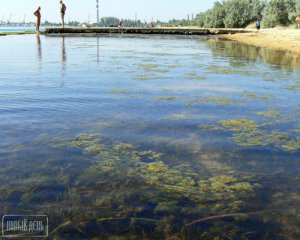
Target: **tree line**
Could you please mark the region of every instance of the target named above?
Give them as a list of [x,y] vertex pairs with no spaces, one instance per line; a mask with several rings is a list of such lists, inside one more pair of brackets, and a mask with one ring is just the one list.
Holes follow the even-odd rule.
[[194,20],[194,24],[206,28],[243,28],[254,22],[261,20],[263,23],[264,27],[274,27],[279,25],[286,26],[294,22],[295,18],[300,12],[300,0],[225,0],[222,2],[216,2],[212,8],[204,12],[199,13]]

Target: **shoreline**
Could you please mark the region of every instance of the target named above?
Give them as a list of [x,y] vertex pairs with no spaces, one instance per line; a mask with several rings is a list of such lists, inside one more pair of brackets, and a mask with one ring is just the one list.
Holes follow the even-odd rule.
[[101,34],[147,34],[152,35],[150,34],[171,35],[215,35],[234,34],[238,34],[253,33],[253,30],[236,28],[237,29],[215,28],[204,28],[186,27],[178,28],[180,27],[174,28],[158,28],[160,27],[154,28],[124,28],[126,27],[118,28],[108,28],[102,27],[100,28],[47,28],[45,31],[45,35],[65,34],[73,34],[71,35],[80,34],[96,34],[94,35]]
[[[87,35],[93,34],[97,35],[102,33],[115,34],[151,34],[174,35],[219,35],[226,39],[258,47],[262,47],[282,51],[300,54],[300,29],[287,29],[281,28],[267,29],[263,29],[258,32],[252,29],[213,29],[191,28],[67,28],[63,29],[59,28],[49,28],[39,34],[46,35],[73,35],[77,34],[82,35],[89,34]],[[36,31],[25,31],[23,32],[0,32],[0,36],[20,35],[31,34],[36,34]]]
[[260,30],[257,34],[256,32],[239,34],[241,33],[233,34],[226,34],[222,36],[226,39],[231,40],[254,46],[268,48],[281,51],[285,51],[293,53],[300,53],[300,29],[282,29],[279,28],[275,29],[266,29]]
[[[36,34],[36,32],[34,31],[25,31],[23,32],[0,32],[0,36],[4,36],[19,35],[34,34]],[[43,32],[40,32],[40,34],[43,34]]]

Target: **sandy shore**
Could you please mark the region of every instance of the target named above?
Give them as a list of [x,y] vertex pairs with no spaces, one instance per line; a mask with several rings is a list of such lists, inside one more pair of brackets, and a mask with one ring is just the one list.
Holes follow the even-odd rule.
[[300,53],[300,29],[264,29],[257,33],[253,32],[254,33],[232,34],[224,35],[225,38],[241,42],[252,45],[263,47],[274,48],[272,49],[287,51],[295,53]]

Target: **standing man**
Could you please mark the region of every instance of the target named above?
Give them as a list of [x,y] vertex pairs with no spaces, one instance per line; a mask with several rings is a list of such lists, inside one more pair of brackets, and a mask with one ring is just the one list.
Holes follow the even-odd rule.
[[36,32],[39,33],[41,20],[41,12],[40,14],[41,7],[37,7],[39,8],[34,12],[34,14],[37,18],[36,27]]
[[298,29],[300,29],[300,12],[295,20],[296,24],[297,22]]
[[62,0],[60,2],[61,19],[62,21],[62,28],[64,28],[64,21],[65,13],[67,8],[65,4],[64,4]]
[[261,27],[261,23],[259,19],[258,21],[257,19],[256,26],[257,31],[255,32],[259,32]]

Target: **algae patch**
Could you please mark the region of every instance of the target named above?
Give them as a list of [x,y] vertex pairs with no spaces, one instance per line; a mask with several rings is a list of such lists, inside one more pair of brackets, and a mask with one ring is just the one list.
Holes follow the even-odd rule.
[[206,77],[198,75],[199,74],[195,71],[191,71],[193,72],[189,72],[185,74],[185,76],[187,79],[196,80],[206,80]]
[[[276,131],[268,129],[271,124],[258,124],[253,120],[245,118],[241,119],[236,119],[224,120],[220,121],[218,126],[213,126],[212,129],[231,132],[233,140],[238,144],[242,146],[271,146],[287,151],[296,151],[300,150],[299,138],[292,137],[293,131],[285,132]],[[270,111],[261,115],[265,115],[268,117],[276,117],[278,116],[277,112]]]
[[154,100],[157,101],[172,101],[177,100],[180,98],[176,96],[157,96],[159,97],[155,97]]
[[160,65],[156,64],[150,64],[152,63],[147,64],[143,63],[139,63],[141,64],[138,64],[138,67],[142,69],[143,71],[148,72],[152,72],[165,73],[169,72],[169,70]]
[[268,94],[264,95],[260,95],[253,93],[245,93],[240,96],[250,99],[263,100],[268,100],[274,97],[272,96],[274,95]]

